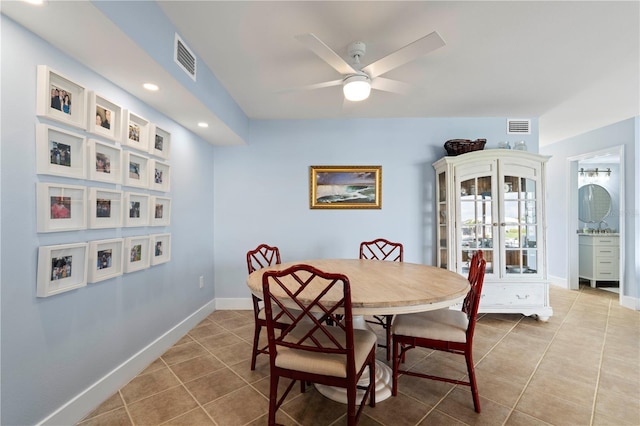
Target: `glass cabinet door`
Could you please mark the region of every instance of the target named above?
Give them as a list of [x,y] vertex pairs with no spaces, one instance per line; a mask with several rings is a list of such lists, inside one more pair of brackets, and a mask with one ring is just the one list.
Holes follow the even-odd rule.
[[504,174],[503,179],[503,190],[504,206],[500,224],[501,236],[504,246],[504,264],[501,270],[505,276],[511,276],[527,274],[537,274],[539,258],[538,253],[538,234],[541,230],[538,215],[538,184],[533,178]]
[[460,262],[458,266],[458,272],[464,275],[468,274],[470,261],[476,250],[481,249],[487,262],[486,269],[486,274],[492,274],[494,266],[494,248],[496,244],[494,233],[493,219],[497,201],[491,176],[479,176],[461,180],[457,186],[460,207],[457,227],[459,245],[458,250]]
[[438,198],[437,203],[438,214],[437,221],[437,239],[438,243],[437,264],[440,268],[447,269],[448,267],[448,232],[449,220],[447,214],[447,191],[446,172],[440,172],[437,177],[438,182],[437,193]]

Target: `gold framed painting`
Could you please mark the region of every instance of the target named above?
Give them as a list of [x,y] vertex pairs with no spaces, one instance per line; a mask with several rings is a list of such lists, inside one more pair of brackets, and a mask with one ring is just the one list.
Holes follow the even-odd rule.
[[381,198],[382,170],[381,166],[310,166],[310,209],[381,209]]

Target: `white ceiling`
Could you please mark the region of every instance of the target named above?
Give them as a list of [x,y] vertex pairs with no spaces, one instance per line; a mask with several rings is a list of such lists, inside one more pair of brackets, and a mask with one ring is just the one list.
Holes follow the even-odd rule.
[[[298,119],[372,117],[487,117],[504,116],[512,118],[541,117],[602,82],[630,63],[637,70],[640,41],[637,2],[483,1],[413,1],[407,2],[347,1],[160,1],[159,5],[187,44],[213,73],[248,117],[252,119]],[[278,93],[283,89],[338,79],[338,73],[295,39],[296,35],[313,33],[347,60],[347,45],[356,40],[366,42],[367,52],[362,62],[366,65],[435,30],[447,42],[444,47],[388,73],[383,76],[413,84],[417,88],[413,94],[403,95],[373,91],[369,99],[358,103],[344,103],[340,86],[305,92]],[[160,100],[140,91],[138,81],[131,81],[131,73],[117,72],[123,62],[99,60],[103,51],[88,48],[78,52],[79,31],[91,31],[92,25],[84,25],[65,38],[58,27],[44,24],[56,8],[64,7],[65,22],[74,23],[74,13],[82,14],[84,20],[108,21],[100,12],[83,10],[82,3],[54,1],[37,13],[25,13],[26,6],[2,3],[3,12],[104,75],[119,85],[187,127],[199,133],[177,109],[185,105],[170,105],[173,95]],[[170,76],[156,64],[161,86],[183,91]],[[135,61],[144,62],[145,70],[154,63],[147,55],[128,56],[127,62],[135,69]],[[117,45],[121,55],[128,53],[124,41]],[[187,102],[198,104],[197,96],[189,94]],[[613,79],[615,84],[624,86],[631,82]],[[619,119],[627,118],[629,111],[624,111]],[[191,106],[198,111],[205,105]]]

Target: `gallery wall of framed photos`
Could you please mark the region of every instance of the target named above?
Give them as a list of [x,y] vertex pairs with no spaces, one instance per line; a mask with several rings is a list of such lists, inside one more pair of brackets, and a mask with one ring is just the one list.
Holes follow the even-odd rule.
[[[47,297],[148,268],[168,262],[171,258],[171,235],[167,230],[171,220],[171,199],[170,194],[171,166],[170,161],[171,133],[150,122],[117,102],[106,98],[45,65],[38,65],[36,111],[38,117],[36,136],[36,172],[38,176],[36,208],[37,233],[77,232],[90,237],[93,230],[112,230],[112,238],[103,238],[104,234],[95,240],[40,246],[38,252],[37,297]],[[122,238],[121,230],[133,227],[138,235]]]

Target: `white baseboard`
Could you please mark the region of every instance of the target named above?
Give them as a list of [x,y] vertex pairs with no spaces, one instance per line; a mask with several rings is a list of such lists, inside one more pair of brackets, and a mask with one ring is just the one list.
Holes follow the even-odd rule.
[[623,295],[620,300],[620,305],[626,308],[638,311],[640,311],[640,299],[629,296]]
[[215,303],[215,310],[253,310],[253,303],[251,298],[226,298],[222,299],[218,298]]
[[68,425],[75,424],[130,381],[146,367],[161,355],[207,316],[216,310],[217,303],[215,299],[209,302],[134,355],[40,422],[37,425]]
[[569,289],[569,284],[567,279],[562,277],[553,276],[549,276],[548,279],[551,285],[552,285],[566,289]]

